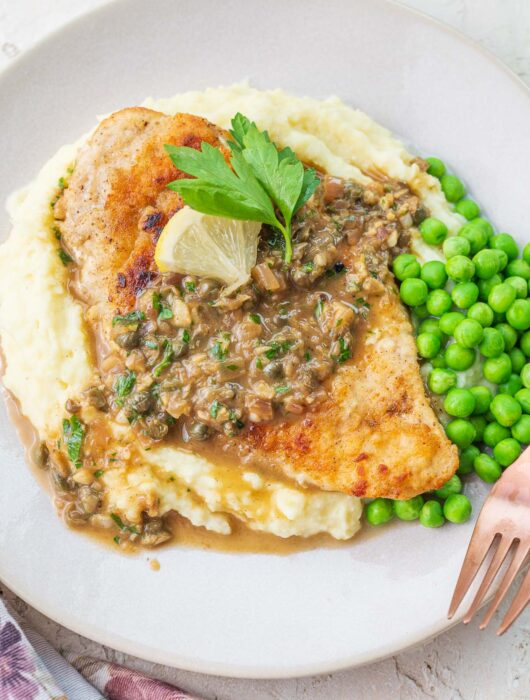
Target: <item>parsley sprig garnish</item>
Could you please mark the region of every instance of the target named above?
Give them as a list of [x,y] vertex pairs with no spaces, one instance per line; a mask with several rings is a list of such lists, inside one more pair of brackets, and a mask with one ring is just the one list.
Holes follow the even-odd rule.
[[225,159],[221,151],[203,141],[200,151],[189,147],[177,147],[166,143],[165,148],[174,164],[178,169],[194,178],[177,179],[167,186],[178,193],[191,208],[206,214],[234,219],[258,221],[269,225],[281,231],[285,242],[284,261],[290,263],[292,256],[292,233],[291,226],[293,215],[311,197],[320,182],[313,168],[306,169],[290,148],[279,149],[271,142],[267,132],[259,130],[254,122],[239,113],[232,119],[229,164]]

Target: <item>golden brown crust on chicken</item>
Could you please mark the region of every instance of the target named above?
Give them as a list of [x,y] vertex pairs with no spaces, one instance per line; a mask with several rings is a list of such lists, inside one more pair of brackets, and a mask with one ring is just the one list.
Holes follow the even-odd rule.
[[249,449],[257,455],[264,455],[276,465],[296,478],[301,478],[324,489],[346,492],[361,497],[387,497],[395,499],[407,499],[422,492],[440,487],[453,475],[458,465],[457,449],[447,438],[426,395],[419,371],[411,323],[394,289],[389,289],[372,307],[367,332],[358,341],[354,358],[338,370],[332,382],[329,398],[301,421],[254,425],[243,439],[248,441]]
[[[388,285],[372,306],[367,328],[356,340],[355,356],[339,368],[332,380],[329,398],[308,414],[293,421],[256,424],[231,441],[236,450],[263,459],[295,479],[327,489],[365,497],[383,496],[404,499],[442,485],[457,470],[457,450],[448,440],[428,400],[419,371],[411,324],[392,283]],[[178,195],[166,188],[167,183],[180,176],[163,149],[163,143],[200,147],[202,140],[220,148],[224,132],[200,117],[182,114],[171,117],[143,108],[131,108],[115,113],[102,122],[81,152],[64,198],[65,219],[61,226],[64,242],[78,264],[73,290],[105,318],[133,309],[137,293],[148,284],[154,271],[153,253],[158,236],[169,217],[183,205]]]
[[182,205],[181,197],[165,187],[170,181],[185,176],[174,167],[163,147],[165,143],[200,148],[202,141],[220,147],[220,137],[224,132],[201,117],[185,114],[170,116],[145,108],[135,107],[115,112],[101,123],[81,151],[64,197],[65,219],[61,226],[63,241],[80,267],[74,286],[76,293],[90,305],[102,303],[113,313],[129,311],[134,305],[136,296],[149,282],[153,268],[154,247],[165,223]]

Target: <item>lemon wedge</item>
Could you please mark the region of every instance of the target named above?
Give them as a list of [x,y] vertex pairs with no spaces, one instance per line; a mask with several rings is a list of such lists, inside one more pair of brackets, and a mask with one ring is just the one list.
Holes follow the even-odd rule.
[[224,294],[229,293],[247,282],[250,277],[251,268],[256,264],[258,240],[261,224],[257,222],[236,220],[203,214],[185,206],[170,219],[164,228],[157,243],[155,251],[155,262],[161,272],[173,272],[213,278],[227,285]]

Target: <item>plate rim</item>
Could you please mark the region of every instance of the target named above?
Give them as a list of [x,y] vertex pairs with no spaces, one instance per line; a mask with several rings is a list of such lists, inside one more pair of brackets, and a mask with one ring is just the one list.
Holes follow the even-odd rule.
[[[320,663],[299,664],[285,668],[274,666],[244,666],[204,661],[191,657],[182,657],[170,651],[162,651],[132,641],[112,632],[100,630],[81,620],[67,621],[60,610],[47,608],[45,603],[36,598],[33,591],[25,590],[23,584],[16,585],[7,572],[0,572],[0,582],[13,593],[44,616],[73,632],[97,643],[146,661],[186,671],[229,678],[265,680],[297,678],[355,668],[378,662],[426,643],[461,622],[464,615],[463,611],[450,620],[443,618],[422,628],[410,637],[406,644],[394,643],[379,647],[378,652],[369,651],[333,661]],[[530,86],[494,53],[463,32],[416,8],[410,7],[397,0],[370,0],[382,6],[392,6],[404,14],[411,14],[425,24],[435,26],[438,31],[451,35],[485,58],[518,88],[526,98],[530,98]],[[41,48],[69,29],[99,14],[104,15],[111,6],[126,5],[127,0],[106,0],[102,4],[73,17],[39,39],[0,70],[0,94],[4,77],[25,64],[31,65],[34,56]]]

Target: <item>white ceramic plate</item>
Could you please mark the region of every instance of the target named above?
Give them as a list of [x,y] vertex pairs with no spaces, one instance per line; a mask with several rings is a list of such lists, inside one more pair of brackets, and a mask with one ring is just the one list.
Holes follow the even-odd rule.
[[[2,124],[0,135],[0,192],[2,196],[29,180],[58,146],[92,127],[95,115],[142,101],[147,95],[168,96],[183,90],[229,83],[247,77],[258,87],[275,87],[319,97],[335,94],[360,107],[424,152],[440,154],[471,186],[496,224],[525,241],[530,235],[527,205],[530,188],[530,103],[528,91],[505,68],[462,37],[417,14],[381,0],[202,1],[192,0],[130,0],[114,3],[74,22],[21,58],[0,77]],[[0,428],[0,577],[19,595],[47,615],[83,635],[146,659],[198,671],[246,677],[281,677],[322,672],[371,661],[433,636],[447,627],[446,609],[473,523],[431,531],[412,524],[395,525],[361,538],[348,547],[302,553],[286,557],[224,554],[173,548],[158,553],[162,571],[154,574],[143,555],[126,559],[62,527],[51,503],[23,462],[21,449],[2,409]],[[479,487],[470,487],[476,504],[480,503]],[[4,213],[1,230],[8,229]]]

